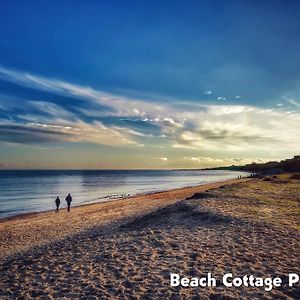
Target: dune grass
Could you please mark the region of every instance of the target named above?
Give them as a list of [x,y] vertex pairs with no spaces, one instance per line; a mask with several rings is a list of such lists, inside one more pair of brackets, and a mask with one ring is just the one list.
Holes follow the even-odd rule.
[[207,206],[215,205],[215,208],[227,214],[249,219],[259,220],[276,225],[284,225],[297,230],[300,230],[300,180],[293,178],[298,178],[299,174],[283,174],[277,176],[270,181],[266,181],[259,179],[242,184],[234,185],[227,185],[221,190],[223,197],[226,197],[226,201],[219,201],[216,205],[216,200],[206,201]]

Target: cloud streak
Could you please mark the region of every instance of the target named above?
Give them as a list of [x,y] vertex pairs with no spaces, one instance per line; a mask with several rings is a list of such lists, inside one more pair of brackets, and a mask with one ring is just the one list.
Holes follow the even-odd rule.
[[202,157],[195,157],[191,156],[193,157],[184,157],[184,160],[190,161],[194,163],[196,168],[197,165],[203,167],[220,166],[243,165],[255,162],[257,163],[261,163],[266,161],[266,160],[258,158],[222,158]]
[[70,124],[72,126],[66,126],[38,123],[28,123],[24,125],[16,124],[0,124],[0,141],[13,143],[30,144],[61,142],[82,142],[106,145],[118,146],[131,145],[140,145],[130,138],[135,132],[128,132],[127,129],[115,127],[109,128],[100,123],[86,124],[82,122]]
[[[2,140],[26,142],[31,143],[34,139],[38,142],[56,141],[79,142],[88,142],[98,144],[121,146],[126,145],[136,146],[144,144],[150,139],[157,138],[154,142],[158,144],[163,140],[173,149],[186,149],[204,151],[211,151],[215,153],[238,152],[263,152],[267,154],[272,148],[282,152],[286,151],[288,145],[298,151],[300,143],[300,113],[296,111],[292,112],[281,109],[265,109],[253,106],[239,105],[206,105],[175,100],[166,103],[150,101],[146,99],[134,99],[55,79],[39,76],[0,67],[0,79],[28,88],[52,93],[54,95],[61,95],[84,101],[88,104],[92,104],[92,108],[88,105],[77,109],[75,102],[73,107],[77,112],[71,111],[62,104],[56,104],[49,101],[27,101],[27,112],[23,114],[18,113],[10,124],[0,124],[0,129],[3,135]],[[108,118],[113,118],[124,125],[106,124]],[[142,127],[142,123],[149,126],[146,133]],[[298,102],[293,101],[293,105],[297,106]],[[139,124],[133,127],[132,123]]]

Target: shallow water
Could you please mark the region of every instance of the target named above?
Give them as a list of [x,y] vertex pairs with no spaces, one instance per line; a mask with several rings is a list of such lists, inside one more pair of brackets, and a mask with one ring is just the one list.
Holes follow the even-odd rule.
[[96,171],[92,170],[74,171],[58,171],[0,171],[0,218],[28,212],[40,211],[54,209],[54,201],[57,195],[61,200],[61,207],[65,207],[65,198],[67,193],[71,193],[73,200],[73,205],[80,205],[94,202],[107,201],[107,199],[122,197],[122,195],[147,193],[203,184],[207,183],[236,178],[240,175],[244,175],[246,173],[230,171],[186,170],[102,170]]

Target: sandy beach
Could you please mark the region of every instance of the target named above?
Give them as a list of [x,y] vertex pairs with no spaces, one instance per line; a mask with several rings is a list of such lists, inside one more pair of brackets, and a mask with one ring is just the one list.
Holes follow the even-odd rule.
[[[285,282],[289,273],[300,273],[300,219],[299,215],[300,179],[291,179],[289,175],[283,175],[270,181],[259,179],[242,179],[134,197],[110,202],[89,205],[73,208],[69,214],[64,210],[56,214],[52,212],[36,213],[0,220],[1,281],[0,286],[0,299],[299,299],[300,293],[299,284],[291,288]],[[169,278],[171,273],[177,273],[187,277],[202,276],[210,272],[218,279],[225,273],[231,272],[236,276],[250,275],[266,277],[280,276],[284,281],[283,286],[269,291],[256,287],[226,288],[220,285],[216,287],[197,288],[170,287]]]

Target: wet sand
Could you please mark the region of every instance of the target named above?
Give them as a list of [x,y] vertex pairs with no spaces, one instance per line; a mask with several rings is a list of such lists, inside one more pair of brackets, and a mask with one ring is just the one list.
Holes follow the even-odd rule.
[[69,215],[65,210],[57,214],[50,212],[31,215],[2,221],[0,225],[2,251],[0,294],[0,299],[300,299],[299,285],[289,288],[286,284],[267,293],[263,288],[225,288],[220,286],[213,288],[182,288],[169,286],[169,272],[175,272],[187,277],[195,276],[199,277],[211,272],[219,279],[225,273],[232,272],[236,276],[248,275],[261,276],[279,276],[285,281],[288,273],[300,273],[300,222],[299,218],[300,180],[289,180],[287,176],[267,182],[258,179],[233,181],[142,196],[106,203],[74,208]]

